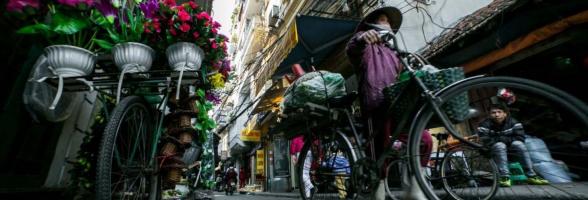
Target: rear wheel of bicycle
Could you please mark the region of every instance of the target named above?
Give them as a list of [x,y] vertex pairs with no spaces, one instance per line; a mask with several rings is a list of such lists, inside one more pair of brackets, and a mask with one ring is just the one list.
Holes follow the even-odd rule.
[[147,104],[142,98],[135,96],[131,96],[122,100],[114,109],[104,131],[104,136],[100,145],[98,160],[96,186],[96,198],[105,200],[114,199],[157,199],[159,180],[155,173],[157,165],[151,156],[153,150],[153,138],[154,128],[152,118],[152,112]]
[[[512,90],[516,96],[516,101],[510,105],[509,115],[520,121],[524,125],[525,133],[534,137],[526,140],[526,146],[538,175],[548,179],[555,180],[572,181],[564,169],[569,168],[572,173],[588,175],[588,171],[580,161],[587,159],[586,149],[581,148],[580,141],[588,139],[588,109],[585,103],[570,95],[560,90],[542,83],[526,79],[510,77],[474,77],[442,90],[436,93],[437,98],[445,115],[451,116],[455,114],[455,103],[462,103],[461,107],[469,107],[477,110],[481,113],[488,113],[489,105],[502,101],[496,96],[498,89],[505,88]],[[430,153],[421,153],[419,146],[423,130],[429,129],[432,133],[446,131],[446,127],[442,124],[430,105],[425,105],[418,113],[413,122],[409,139],[409,163],[419,185],[428,199],[439,199],[447,195],[446,191],[436,190],[429,186],[430,181],[427,175],[421,171],[420,159],[424,156],[429,157]],[[452,121],[452,127],[457,131],[459,136],[464,137],[474,134],[479,122],[487,118],[488,114],[475,115],[476,112],[471,112],[463,121]],[[553,166],[554,160],[561,160],[568,166]],[[553,167],[560,168],[559,173],[554,173]],[[463,99],[466,95],[469,100],[464,102]],[[492,165],[490,161],[486,165]],[[482,197],[473,197],[477,199]]]
[[440,177],[439,177],[442,181],[444,190],[454,199],[460,200],[465,199],[476,199],[487,200],[492,198],[498,190],[498,169],[496,165],[491,159],[490,155],[483,153],[480,149],[469,147],[465,145],[460,145],[459,147],[455,147],[445,153],[444,157],[441,164]]
[[311,199],[337,199],[354,198],[355,194],[350,176],[352,167],[357,158],[351,147],[351,143],[343,134],[335,133],[316,136],[313,139],[305,138],[305,143],[299,155],[296,171],[296,175],[299,181],[299,185],[301,197],[306,200]]

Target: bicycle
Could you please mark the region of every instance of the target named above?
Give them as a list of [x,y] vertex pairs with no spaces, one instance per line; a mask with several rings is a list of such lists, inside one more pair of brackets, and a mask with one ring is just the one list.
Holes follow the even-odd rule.
[[[175,70],[154,70],[150,71],[127,74],[124,84],[120,84],[118,79],[120,73],[102,72],[82,77],[73,77],[63,79],[63,91],[82,91],[93,90],[98,92],[98,98],[102,103],[102,108],[106,114],[108,121],[99,144],[98,161],[96,168],[96,199],[123,199],[127,198],[142,199],[161,199],[166,181],[163,177],[174,175],[178,182],[183,173],[180,169],[176,175],[162,169],[171,166],[163,165],[165,161],[178,159],[170,156],[160,156],[161,152],[165,150],[165,143],[173,142],[178,153],[182,149],[197,148],[191,141],[185,144],[169,135],[173,131],[182,131],[197,134],[194,130],[167,127],[167,134],[163,133],[165,121],[173,120],[171,116],[166,114],[166,106],[172,106],[171,109],[185,109],[177,105],[189,102],[196,97],[188,97],[186,86],[203,84],[202,77],[198,75],[187,74],[179,75]],[[183,88],[180,100],[188,102],[171,102],[171,95],[177,87]],[[117,103],[113,101],[122,87],[126,97]],[[184,158],[179,159],[191,163],[199,156],[193,153]],[[51,78],[46,81],[53,85],[57,85],[57,79]],[[172,81],[172,78],[181,76],[180,82]],[[193,115],[192,111],[182,110],[187,115]],[[99,61],[108,63],[108,58]],[[80,78],[88,81],[78,82]],[[113,106],[112,110],[108,109]]]
[[[439,199],[448,195],[454,199],[490,199],[496,194],[498,174],[490,149],[482,144],[465,138],[473,132],[466,126],[477,117],[470,115],[471,108],[483,110],[484,106],[492,102],[497,90],[501,88],[509,88],[517,93],[518,98],[525,100],[520,111],[512,114],[522,115],[532,113],[528,108],[539,107],[549,111],[547,118],[542,115],[535,117],[531,120],[540,121],[536,118],[555,119],[562,123],[545,124],[535,123],[528,127],[554,125],[550,128],[565,128],[569,130],[579,130],[581,137],[575,139],[586,137],[586,133],[581,132],[588,130],[588,105],[573,96],[553,87],[536,81],[514,77],[497,76],[491,77],[482,75],[470,77],[440,86],[434,90],[427,85],[417,69],[428,64],[419,55],[399,51],[395,36],[390,33],[383,33],[382,37],[393,43],[388,46],[398,53],[401,62],[409,74],[408,85],[415,86],[400,96],[411,96],[413,100],[401,114],[392,135],[395,139],[400,132],[408,130],[409,135],[405,154],[389,147],[379,159],[365,157],[364,144],[374,138],[368,130],[367,140],[359,136],[356,124],[348,110],[354,95],[348,95],[338,99],[344,99],[342,106],[332,99],[328,100],[326,106],[307,105],[311,111],[320,109],[331,120],[307,119],[307,127],[315,128],[325,124],[327,128],[306,131],[305,144],[300,154],[297,171],[299,178],[303,181],[302,173],[314,177],[322,177],[323,183],[315,181],[313,185],[326,185],[330,187],[325,198],[336,196],[332,193],[342,189],[333,187],[336,174],[319,167],[325,152],[341,151],[348,158],[351,169],[350,176],[345,175],[350,182],[345,188],[347,195],[338,197],[356,198],[373,192],[379,180],[379,171],[388,159],[408,161],[408,174],[412,175],[426,197],[430,199]],[[453,148],[446,152],[437,176],[432,176],[421,164],[422,157],[428,158],[430,154],[419,154],[421,137],[424,129],[442,128],[461,143],[460,148]],[[308,191],[311,187],[306,187],[301,180],[301,196],[305,199],[321,197],[321,188]],[[430,181],[442,180],[444,193],[433,188]],[[346,122],[333,124],[333,118],[341,113],[346,114]],[[463,104],[459,106],[467,111],[457,118],[454,111],[456,102]],[[307,156],[313,158],[319,158],[305,162]],[[389,197],[395,198],[395,195],[388,192]],[[392,107],[399,102],[390,102]],[[312,116],[307,113],[304,117]]]

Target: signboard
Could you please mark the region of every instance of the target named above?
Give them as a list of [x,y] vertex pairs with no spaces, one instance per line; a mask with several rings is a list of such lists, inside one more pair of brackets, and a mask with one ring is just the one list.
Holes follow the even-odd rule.
[[264,170],[264,161],[265,163],[264,150],[262,149],[256,151],[256,174],[263,174]]
[[241,141],[259,142],[261,137],[261,131],[259,130],[250,129],[246,128],[241,131],[241,135],[240,137]]

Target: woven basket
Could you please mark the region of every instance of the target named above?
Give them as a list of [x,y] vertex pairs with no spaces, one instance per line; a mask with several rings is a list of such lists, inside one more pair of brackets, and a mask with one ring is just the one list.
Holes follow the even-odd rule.
[[180,134],[179,139],[180,143],[184,145],[184,144],[188,144],[192,142],[193,138],[192,134],[188,132],[185,132]]
[[164,156],[170,156],[176,154],[176,148],[175,144],[169,142],[167,143],[166,143],[163,147],[161,151],[161,154]]
[[[423,98],[419,95],[421,91],[414,81],[408,80],[398,82],[383,89],[383,93],[389,105],[389,111],[394,119],[398,119],[402,118],[402,115],[407,112],[412,112],[415,105],[419,105],[423,102]],[[435,73],[425,73],[421,78],[426,86],[431,90],[437,91],[457,81],[464,79],[465,77],[462,67],[451,68],[443,69]],[[449,117],[451,119],[455,121],[462,121],[467,117],[469,106],[469,100],[467,94],[463,93],[443,104],[442,108]]]

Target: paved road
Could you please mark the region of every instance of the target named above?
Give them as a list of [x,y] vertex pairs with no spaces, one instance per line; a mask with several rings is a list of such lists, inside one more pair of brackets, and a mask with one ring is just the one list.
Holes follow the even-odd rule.
[[251,195],[241,194],[235,194],[230,196],[226,196],[224,193],[216,192],[214,194],[214,199],[217,200],[292,200],[296,198],[288,198],[272,196]]

